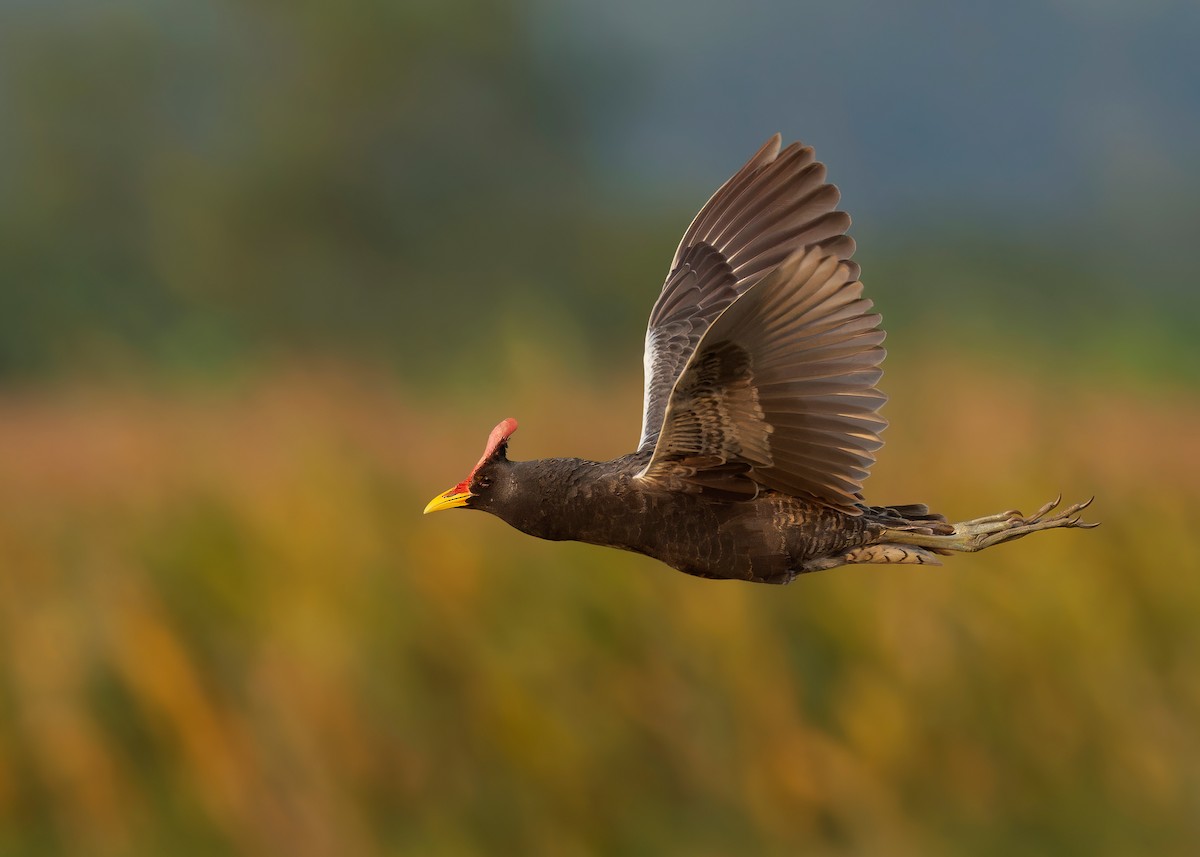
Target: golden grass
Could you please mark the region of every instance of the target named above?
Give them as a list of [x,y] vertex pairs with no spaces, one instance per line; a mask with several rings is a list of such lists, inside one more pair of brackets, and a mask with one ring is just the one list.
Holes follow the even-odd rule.
[[1100,530],[1047,533],[939,568],[861,567],[804,577],[788,588],[693,580],[635,555],[528,539],[483,515],[453,512],[422,519],[422,504],[466,473],[494,422],[511,413],[522,421],[511,455],[619,455],[636,435],[637,381],[576,390],[553,370],[513,376],[507,392],[429,402],[382,377],[328,369],[279,372],[225,392],[69,388],[0,399],[0,853],[159,854],[794,854],[1190,854],[1200,842],[1200,460],[1194,448],[1200,400],[1018,378],[1000,366],[933,360],[889,371],[888,442],[867,493],[876,502],[925,502],[956,519],[1095,493]]

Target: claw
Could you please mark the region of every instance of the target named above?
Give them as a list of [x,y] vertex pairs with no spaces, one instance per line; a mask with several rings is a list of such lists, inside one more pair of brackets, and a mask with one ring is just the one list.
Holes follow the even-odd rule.
[[1082,510],[1090,506],[1093,502],[1095,498],[1095,494],[1087,500],[1081,503],[1077,504],[1077,509]]
[[1061,492],[1055,499],[1045,504],[1032,516],[1025,520],[1029,523],[1033,523],[1039,521],[1046,515],[1060,504],[1062,499]]

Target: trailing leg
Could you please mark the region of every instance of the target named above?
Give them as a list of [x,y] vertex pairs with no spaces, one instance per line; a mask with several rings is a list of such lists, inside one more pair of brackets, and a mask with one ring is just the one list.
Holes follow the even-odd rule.
[[886,528],[881,536],[884,541],[921,547],[940,552],[945,551],[972,552],[1017,539],[1038,531],[1060,528],[1092,528],[1099,524],[1083,522],[1078,514],[1093,501],[1074,504],[1050,516],[1061,501],[1061,497],[1046,504],[1033,515],[1025,518],[1017,509],[954,524],[952,533],[941,535]]

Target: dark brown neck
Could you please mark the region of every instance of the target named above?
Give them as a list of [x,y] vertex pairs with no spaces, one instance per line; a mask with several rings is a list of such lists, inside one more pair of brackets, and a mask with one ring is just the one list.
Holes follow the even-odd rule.
[[611,511],[620,509],[622,495],[626,493],[629,477],[634,471],[623,458],[610,462],[596,462],[580,459],[568,458],[508,462],[513,488],[511,495],[485,509],[525,533],[549,540],[577,540],[600,544],[619,544],[620,532],[613,533]]

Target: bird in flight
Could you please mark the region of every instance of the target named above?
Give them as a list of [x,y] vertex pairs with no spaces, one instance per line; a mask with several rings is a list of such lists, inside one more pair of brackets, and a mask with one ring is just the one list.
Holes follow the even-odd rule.
[[848,214],[836,209],[840,195],[811,148],[798,142],[783,148],[777,134],[710,198],[685,232],[650,317],[645,340],[643,425],[636,451],[605,463],[573,458],[511,461],[506,448],[518,422],[506,418],[491,431],[482,458],[465,479],[427,504],[425,513],[462,507],[487,511],[527,534],[550,540],[573,540],[639,552],[698,577],[787,584],[799,574],[857,563],[940,564],[939,555],[980,550],[1043,530],[1093,526],[1078,517],[1091,500],[1059,510],[1057,499],[1028,517],[1014,510],[954,524],[922,505],[870,506],[861,492],[886,422],[878,413],[886,398],[879,390],[884,334],[870,300],[863,297]]

